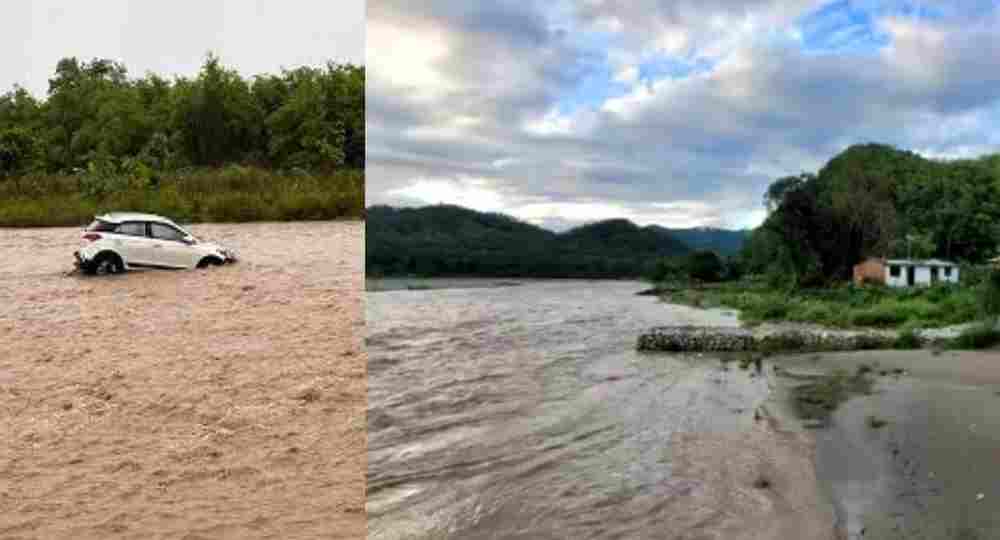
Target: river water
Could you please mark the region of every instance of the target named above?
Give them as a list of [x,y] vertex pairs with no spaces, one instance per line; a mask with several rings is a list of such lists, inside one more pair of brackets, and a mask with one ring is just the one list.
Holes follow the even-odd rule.
[[356,222],[203,224],[190,227],[194,235],[236,248],[243,258],[238,264],[201,270],[128,272],[122,275],[88,277],[69,273],[80,238],[79,228],[0,229],[0,538],[359,538],[365,533],[365,358],[363,352],[363,278],[364,224]]
[[[753,415],[767,402],[771,387],[766,375],[725,366],[708,357],[643,354],[634,351],[637,333],[650,326],[664,324],[738,325],[735,314],[665,304],[652,297],[635,297],[644,284],[631,282],[541,281],[512,286],[474,287],[467,280],[450,289],[448,282],[424,281],[413,291],[377,284],[367,296],[368,399],[368,538],[831,538],[833,513],[816,493],[810,445],[794,433],[779,432]],[[753,486],[758,479],[767,477],[768,489]]]

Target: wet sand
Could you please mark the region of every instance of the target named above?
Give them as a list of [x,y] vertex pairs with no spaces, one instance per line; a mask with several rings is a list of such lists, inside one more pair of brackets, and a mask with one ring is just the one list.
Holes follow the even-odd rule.
[[[829,429],[815,431],[818,476],[837,506],[840,524],[850,538],[900,539],[904,538],[973,539],[1000,538],[1000,436],[1000,351],[933,352],[929,351],[873,351],[785,357],[780,362],[795,369],[815,368],[825,370],[840,367],[852,371],[862,364],[873,366],[878,381],[872,395],[856,397],[838,408]],[[888,423],[873,429],[867,419],[873,416]],[[895,368],[906,370],[902,375],[892,375]]]
[[725,434],[682,434],[671,439],[676,479],[685,489],[679,491],[670,520],[665,523],[663,538],[737,540],[835,540],[839,538],[835,509],[826,494],[819,488],[814,461],[814,443],[807,434],[796,428],[793,420],[775,412],[776,406],[772,402],[770,410],[766,406],[760,420],[747,429]]
[[193,226],[193,234],[236,247],[243,259],[238,265],[194,271],[138,271],[111,277],[66,276],[80,232],[74,229],[0,230],[0,461],[0,538],[360,538],[366,534],[364,507],[366,456],[365,413],[366,393],[362,303],[364,228],[359,222],[302,223]]

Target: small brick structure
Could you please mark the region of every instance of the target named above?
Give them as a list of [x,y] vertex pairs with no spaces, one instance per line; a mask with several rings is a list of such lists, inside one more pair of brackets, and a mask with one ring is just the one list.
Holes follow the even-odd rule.
[[864,285],[866,282],[871,283],[885,284],[886,280],[885,259],[872,257],[864,260],[853,267],[853,280],[856,285]]
[[875,257],[870,257],[857,264],[853,268],[853,280],[855,284],[874,283],[895,287],[929,286],[941,283],[959,283],[959,266],[953,262],[936,259],[913,260],[909,259],[887,259]]

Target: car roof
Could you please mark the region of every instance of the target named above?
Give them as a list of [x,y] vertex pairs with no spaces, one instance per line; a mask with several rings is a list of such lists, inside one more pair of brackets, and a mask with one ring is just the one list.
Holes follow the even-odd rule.
[[95,217],[99,220],[117,224],[124,222],[131,221],[156,222],[176,225],[173,221],[168,218],[152,214],[133,212],[113,212],[100,215]]

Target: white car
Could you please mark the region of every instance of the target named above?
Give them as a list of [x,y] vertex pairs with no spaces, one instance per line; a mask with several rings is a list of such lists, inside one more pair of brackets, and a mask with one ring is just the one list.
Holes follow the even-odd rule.
[[74,253],[77,267],[87,274],[114,274],[138,267],[167,268],[171,269],[198,268],[235,262],[237,258],[235,252],[213,243],[202,242],[169,219],[157,215],[137,213],[110,213],[97,217],[82,233],[82,247]]

